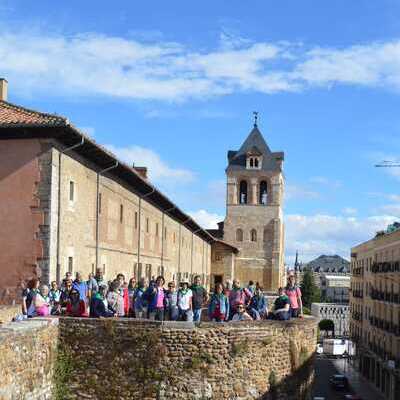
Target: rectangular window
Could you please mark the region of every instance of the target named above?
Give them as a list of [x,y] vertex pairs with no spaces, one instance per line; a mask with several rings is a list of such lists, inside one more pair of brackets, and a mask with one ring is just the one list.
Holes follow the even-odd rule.
[[149,229],[150,231],[149,227],[150,223],[149,225],[149,218],[146,218],[146,233],[149,233]]
[[160,236],[159,235],[159,225],[160,224],[156,223],[156,237]]
[[103,194],[99,193],[98,204],[98,210],[99,214],[101,214],[102,208],[102,195]]
[[136,230],[138,227],[138,214],[139,213],[135,212],[135,217],[134,217],[135,219],[134,224]]
[[123,207],[123,206],[121,203],[120,208],[120,221],[122,224],[123,220],[123,210],[124,212]]
[[74,182],[72,181],[70,181],[69,188],[69,199],[70,201],[74,201],[74,197],[75,191]]
[[73,257],[68,257],[68,273],[69,271],[72,275],[73,271]]
[[146,264],[146,278],[147,276],[148,280],[151,280],[152,278],[152,265],[150,264]]

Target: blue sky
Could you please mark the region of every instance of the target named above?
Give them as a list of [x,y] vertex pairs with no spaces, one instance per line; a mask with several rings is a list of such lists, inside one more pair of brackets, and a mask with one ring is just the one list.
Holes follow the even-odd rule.
[[226,151],[239,148],[252,127],[252,110],[260,111],[260,128],[273,151],[285,151],[286,200],[285,207],[287,262],[291,263],[297,248],[304,262],[322,253],[348,255],[351,246],[365,240],[400,214],[400,169],[375,169],[374,164],[383,159],[400,160],[400,3],[393,0],[343,1],[326,2],[312,1],[221,1],[184,2],[180,1],[110,2],[100,1],[36,2],[0,0],[0,74],[9,80],[9,101],[40,110],[62,114],[125,160],[148,166],[152,181],[205,226],[211,226],[224,217]]

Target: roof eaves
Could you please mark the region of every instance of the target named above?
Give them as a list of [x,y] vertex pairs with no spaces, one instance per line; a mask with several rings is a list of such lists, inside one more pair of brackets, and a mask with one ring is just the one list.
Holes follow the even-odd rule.
[[[68,121],[67,126],[90,143],[99,148],[100,151],[105,153],[119,163],[119,166],[125,169],[129,173],[135,176],[140,181],[150,189],[141,195],[149,196],[145,198],[165,211],[172,208],[171,214],[177,214],[175,218],[182,223],[189,229],[198,234],[200,233],[205,240],[209,243],[215,242],[215,238],[199,225],[188,215],[184,212],[172,201],[151,183],[136,171],[125,163],[120,161],[112,152],[97,143],[83,132]],[[162,207],[160,202],[150,198],[157,196],[163,199],[168,205],[167,207]],[[190,229],[187,225],[191,221],[193,225],[193,229]]]

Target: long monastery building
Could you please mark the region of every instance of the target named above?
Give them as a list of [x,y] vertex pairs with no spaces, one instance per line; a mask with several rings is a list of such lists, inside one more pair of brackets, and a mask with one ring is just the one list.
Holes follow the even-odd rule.
[[218,231],[206,231],[147,179],[147,168],[127,165],[78,129],[62,116],[33,111],[7,102],[7,81],[0,79],[0,305],[18,298],[20,282],[38,275],[43,282],[59,281],[66,273],[80,271],[85,278],[97,268],[102,268],[107,279],[112,279],[119,271],[130,277],[165,275],[166,280],[190,279],[198,273],[207,286],[237,276],[243,281],[251,279],[259,281],[266,289],[275,290],[283,281],[283,241],[282,204],[283,182],[281,167],[284,153],[271,153],[257,128],[250,134],[247,143],[257,142],[254,146],[243,145],[241,151],[231,154],[227,171],[228,187],[227,218]]

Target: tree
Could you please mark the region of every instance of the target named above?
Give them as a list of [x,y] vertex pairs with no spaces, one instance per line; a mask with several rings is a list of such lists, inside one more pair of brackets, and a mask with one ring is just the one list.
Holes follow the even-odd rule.
[[311,271],[308,270],[304,272],[302,279],[301,288],[303,305],[311,309],[311,304],[317,302],[321,302],[321,293],[319,287],[315,283],[313,275]]
[[326,335],[329,331],[333,333],[332,334],[334,333],[334,322],[331,320],[325,319],[320,321],[318,326],[319,326],[320,331],[325,331],[326,333]]

